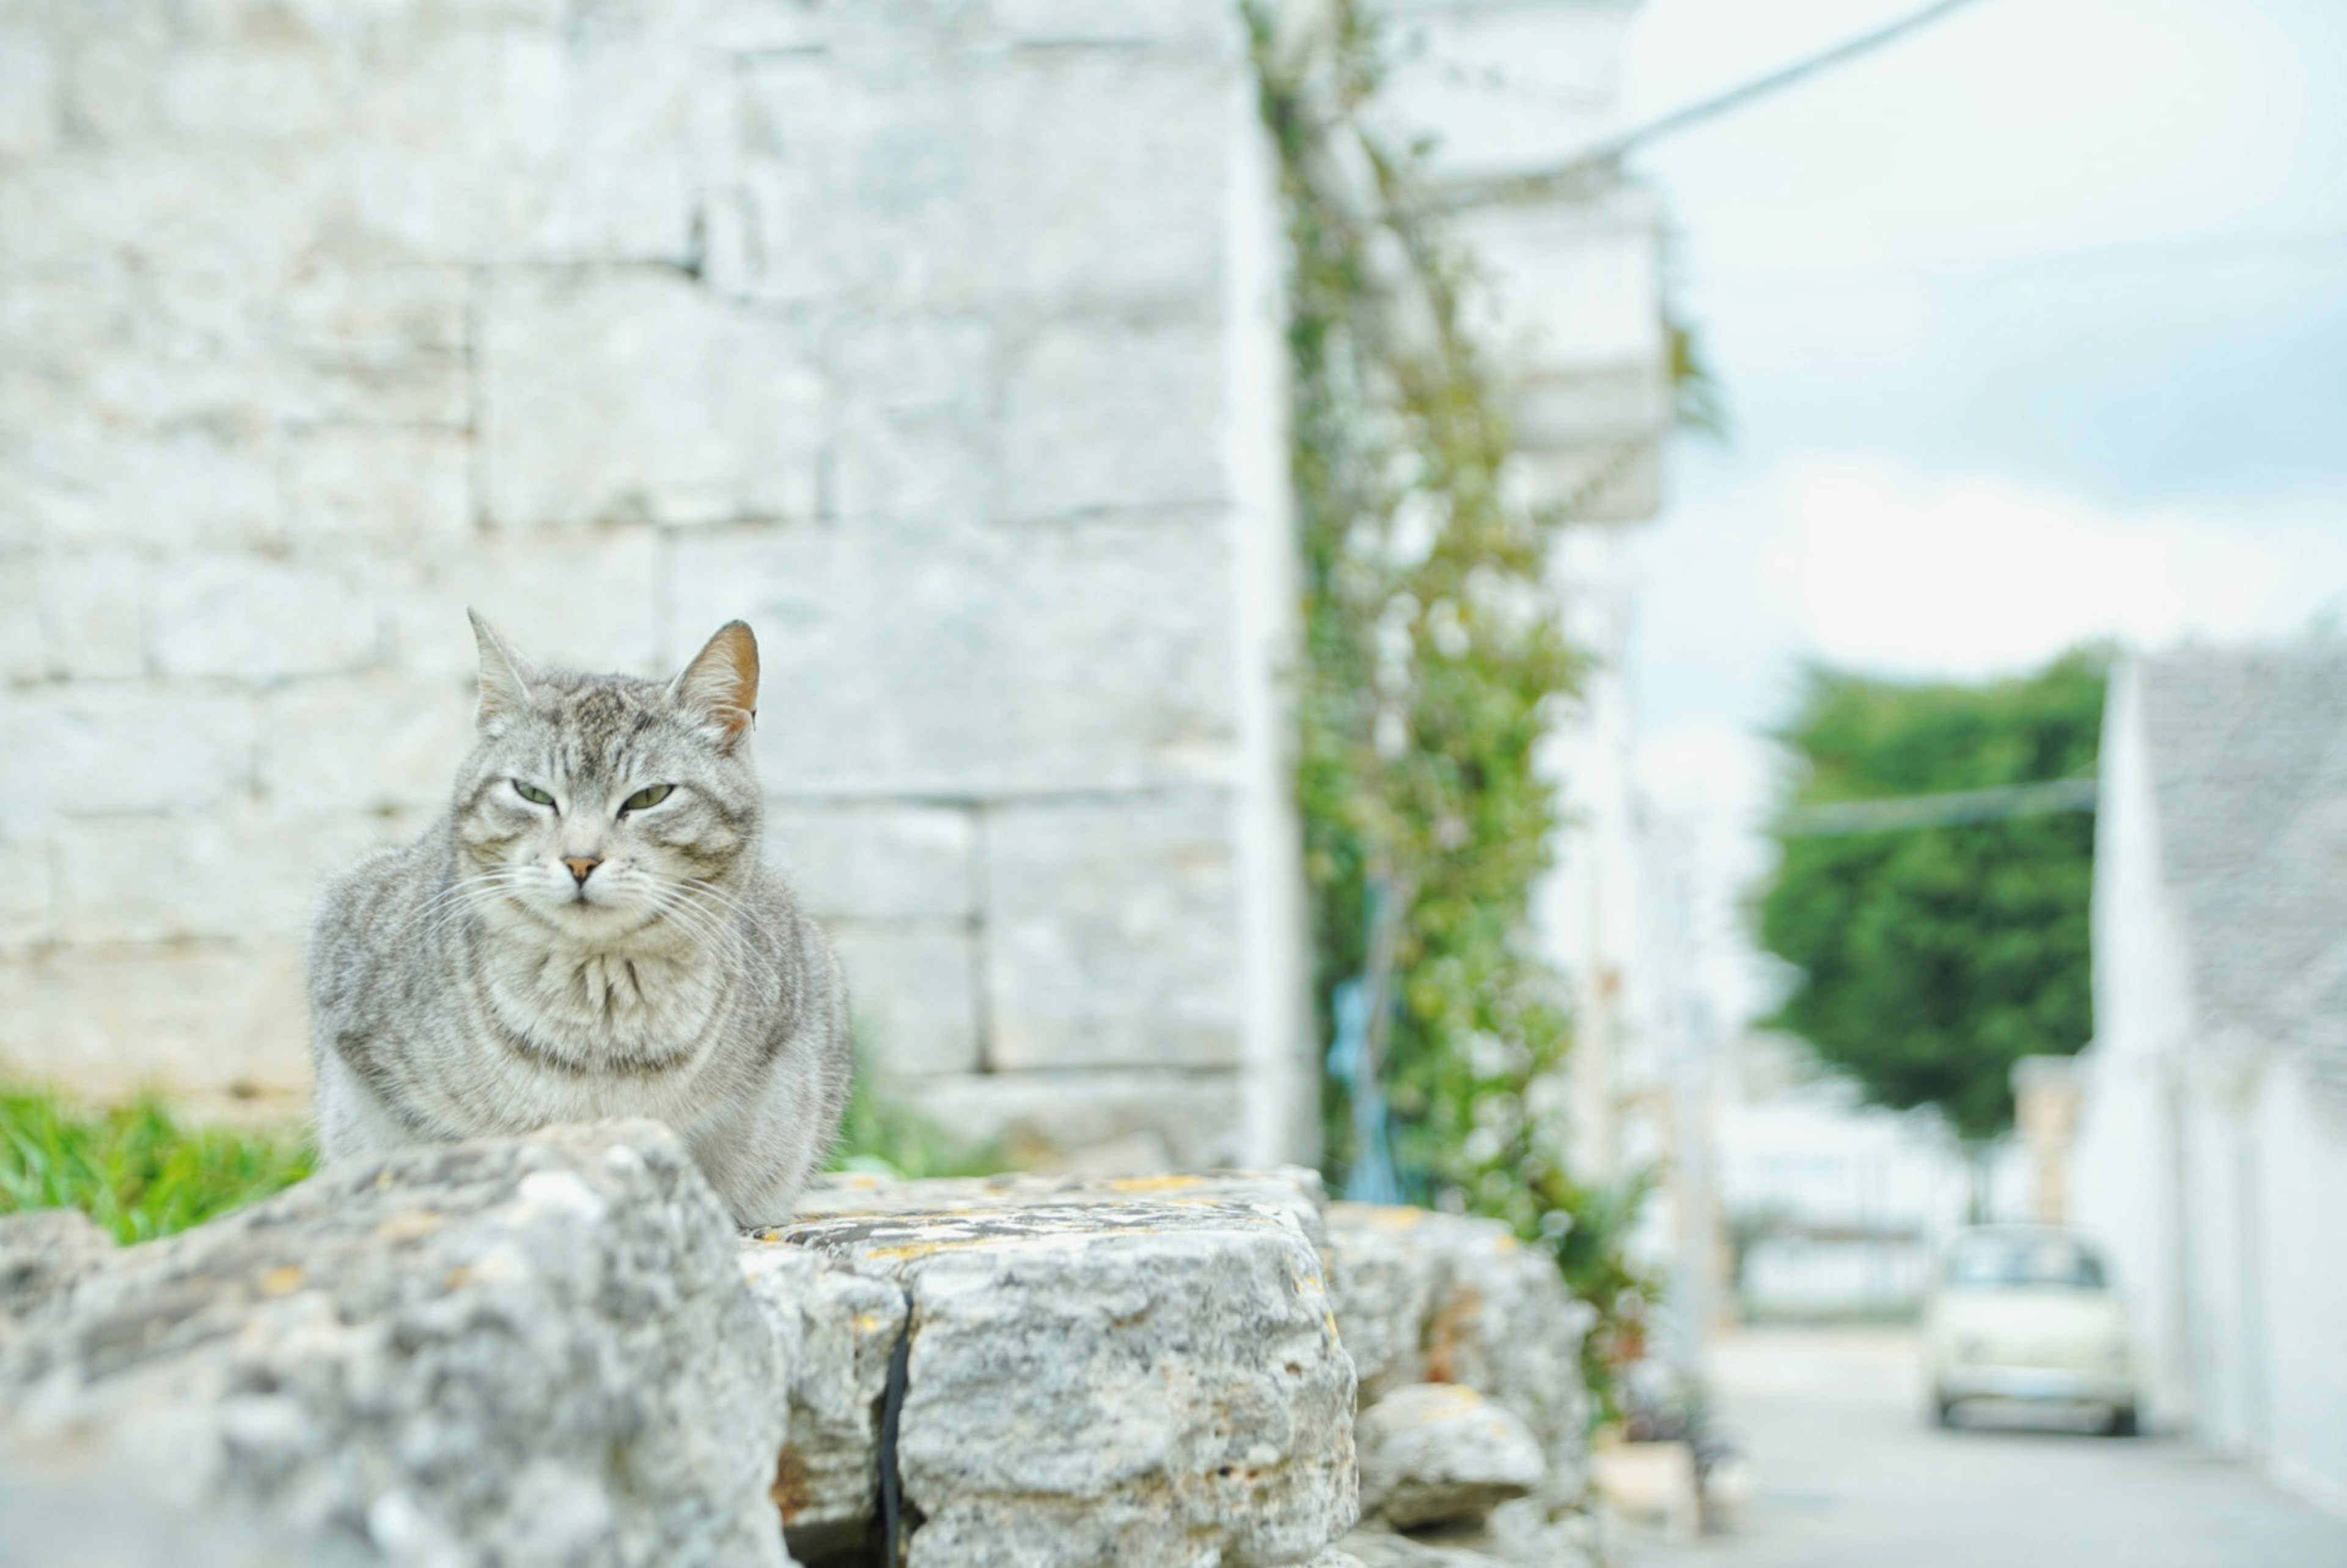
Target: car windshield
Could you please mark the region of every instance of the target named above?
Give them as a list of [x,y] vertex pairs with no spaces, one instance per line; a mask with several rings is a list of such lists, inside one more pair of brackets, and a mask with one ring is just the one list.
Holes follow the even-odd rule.
[[1963,1286],[2059,1286],[2100,1290],[2106,1281],[2100,1262],[2087,1248],[2074,1241],[2060,1237],[1974,1236],[1958,1243],[1950,1258],[1949,1283]]

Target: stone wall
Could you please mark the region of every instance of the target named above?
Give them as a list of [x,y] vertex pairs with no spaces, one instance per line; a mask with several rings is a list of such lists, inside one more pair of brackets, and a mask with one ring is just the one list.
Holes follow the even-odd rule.
[[298,945],[313,889],[332,868],[429,820],[468,732],[471,604],[536,658],[650,673],[673,667],[730,615],[756,627],[767,666],[758,742],[776,854],[838,939],[872,1043],[914,1100],[1021,1156],[1086,1145],[1125,1165],[1292,1155],[1311,1123],[1296,866],[1274,692],[1289,608],[1275,210],[1235,8],[1225,0],[21,0],[0,15],[0,1069],[109,1095],[151,1081],[197,1099],[285,1104],[306,1088]]
[[673,1134],[636,1122],[411,1150],[333,1173],[180,1236],[118,1250],[77,1214],[0,1216],[0,1533],[23,1568],[179,1563],[192,1540],[226,1563],[726,1565],[796,1561],[823,1568],[1068,1568],[1220,1563],[1231,1568],[1590,1568],[1585,1403],[1576,1357],[1589,1311],[1568,1297],[1553,1259],[1481,1219],[1323,1204],[1317,1176],[1300,1170],[1102,1180],[1030,1176],[902,1184],[839,1177],[805,1195],[794,1222],[738,1238]]

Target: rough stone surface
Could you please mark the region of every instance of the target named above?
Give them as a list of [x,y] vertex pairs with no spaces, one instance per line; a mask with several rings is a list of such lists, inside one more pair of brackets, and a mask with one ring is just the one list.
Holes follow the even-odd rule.
[[1045,1205],[1120,1204],[1141,1201],[1183,1205],[1244,1204],[1274,1207],[1290,1215],[1317,1251],[1326,1252],[1325,1191],[1319,1172],[1307,1167],[1285,1166],[1258,1171],[1239,1170],[1104,1177],[1033,1173],[1008,1173],[980,1177],[907,1181],[858,1173],[839,1173],[818,1178],[799,1198],[794,1207],[800,1218],[825,1219],[846,1215],[952,1214]]
[[1587,1491],[1586,1393],[1579,1368],[1580,1346],[1594,1313],[1571,1296],[1551,1258],[1520,1243],[1498,1222],[1407,1209],[1337,1203],[1327,1213],[1332,1283],[1341,1330],[1362,1368],[1363,1387],[1376,1396],[1409,1382],[1455,1382],[1481,1393],[1521,1419],[1539,1440],[1548,1466],[1538,1494],[1552,1508],[1577,1507]]
[[1496,1505],[1533,1492],[1544,1476],[1544,1456],[1533,1434],[1511,1412],[1466,1387],[1454,1384],[1417,1384],[1397,1389],[1361,1411],[1355,1425],[1363,1512],[1380,1515],[1398,1528],[1481,1521]]
[[367,1546],[258,1516],[254,1510],[224,1505],[192,1511],[154,1506],[127,1507],[120,1492],[99,1481],[71,1487],[29,1485],[0,1474],[0,1527],[9,1568],[359,1568],[381,1563],[382,1558]]
[[804,1248],[748,1245],[741,1251],[742,1270],[767,1316],[790,1370],[788,1430],[771,1491],[794,1553],[816,1556],[860,1542],[867,1536],[878,1491],[877,1455],[881,1403],[890,1358],[907,1326],[909,1301],[897,1284],[825,1266],[821,1256]]
[[9,1332],[9,1320],[30,1312],[37,1304],[111,1260],[115,1251],[112,1238],[77,1210],[54,1210],[0,1216],[0,1336]]
[[1400,1534],[1364,1528],[1344,1537],[1338,1546],[1365,1568],[1512,1568],[1505,1560],[1466,1547],[1418,1540]]
[[1237,964],[1237,930],[1218,914],[1235,904],[1227,802],[1218,792],[1185,792],[1139,804],[1050,803],[1003,808],[988,825],[988,877],[992,992],[997,1001],[991,1059],[1002,1068],[1228,1067],[1241,1048],[1238,999],[1215,980]]
[[35,1487],[94,1485],[166,1514],[249,1513],[391,1563],[441,1565],[507,1563],[781,1564],[784,1559],[768,1492],[787,1396],[777,1337],[743,1282],[727,1217],[678,1141],[651,1123],[559,1129],[529,1139],[423,1148],[316,1177],[277,1197],[179,1236],[134,1247],[29,1298],[0,1341],[0,1460]]
[[900,1092],[898,1082],[911,1078],[978,1071],[981,1068],[974,936],[964,922],[896,922],[878,926],[834,920],[826,927],[848,984],[853,1021],[858,1038],[887,1041],[887,1070],[893,1081],[877,1091],[893,1097]]
[[909,1081],[903,1086],[907,1100],[925,1115],[977,1146],[992,1146],[1012,1163],[1087,1175],[1169,1172],[1245,1163],[1249,1153],[1239,1080],[1228,1074],[1162,1070],[1125,1071],[1031,1071],[958,1075]]
[[1526,1498],[1501,1504],[1491,1512],[1479,1532],[1460,1538],[1458,1542],[1522,1568],[1596,1568],[1603,1560],[1595,1519],[1584,1512],[1552,1508],[1538,1498]]
[[[1358,1512],[1351,1427],[1354,1379],[1327,1308],[1321,1256],[1297,1214],[1313,1202],[1305,1185],[1271,1174],[1088,1188],[1066,1182],[840,1184],[809,1200],[845,1209],[754,1235],[744,1263],[754,1283],[812,1301],[803,1263],[770,1263],[760,1255],[781,1252],[902,1293],[912,1326],[897,1455],[907,1503],[918,1516],[909,1560],[924,1568],[987,1564],[1179,1563],[1276,1565],[1305,1561],[1348,1525]],[[786,1484],[806,1488],[797,1541],[834,1540],[851,1524],[835,1508],[864,1476],[864,1440],[854,1419],[843,1421],[832,1453],[803,1443],[795,1393]],[[841,1411],[863,1410],[886,1329],[878,1312],[870,1337],[850,1332],[807,1363],[840,1367]]]
[[1359,1559],[1335,1546],[1325,1548],[1309,1559],[1294,1566],[1294,1568],[1365,1568]]

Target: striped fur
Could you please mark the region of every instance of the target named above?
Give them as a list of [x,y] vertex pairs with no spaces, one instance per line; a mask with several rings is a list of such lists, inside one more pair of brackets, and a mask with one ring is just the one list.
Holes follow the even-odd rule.
[[[570,1121],[646,1114],[674,1127],[743,1225],[778,1221],[835,1135],[851,1078],[845,987],[827,941],[760,857],[761,799],[745,742],[756,692],[756,651],[747,626],[731,622],[673,682],[537,669],[514,654],[476,617],[482,668],[477,743],[457,773],[449,813],[405,849],[379,852],[345,870],[326,889],[313,924],[309,966],[321,1150],[333,1163],[401,1144],[519,1132]],[[671,786],[656,803],[640,792]]]

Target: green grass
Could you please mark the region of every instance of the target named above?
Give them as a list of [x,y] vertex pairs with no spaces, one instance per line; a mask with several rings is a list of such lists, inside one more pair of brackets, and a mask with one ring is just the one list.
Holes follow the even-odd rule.
[[958,1140],[931,1120],[873,1087],[873,1074],[861,1061],[829,1169],[898,1177],[917,1178],[991,1174],[1011,1167],[998,1147]]
[[149,1099],[122,1109],[85,1115],[44,1092],[0,1090],[0,1214],[56,1207],[78,1207],[126,1244],[172,1234],[289,1186],[311,1173],[315,1155],[307,1143],[284,1133],[181,1125],[159,1102]]
[[[80,1208],[125,1244],[170,1235],[282,1190],[309,1175],[316,1163],[313,1148],[286,1132],[184,1125],[153,1097],[108,1112],[81,1112],[45,1091],[0,1088],[0,1214],[60,1207]],[[911,1109],[872,1091],[860,1073],[832,1167],[907,1177],[986,1174],[1006,1168],[992,1147],[961,1143]]]

